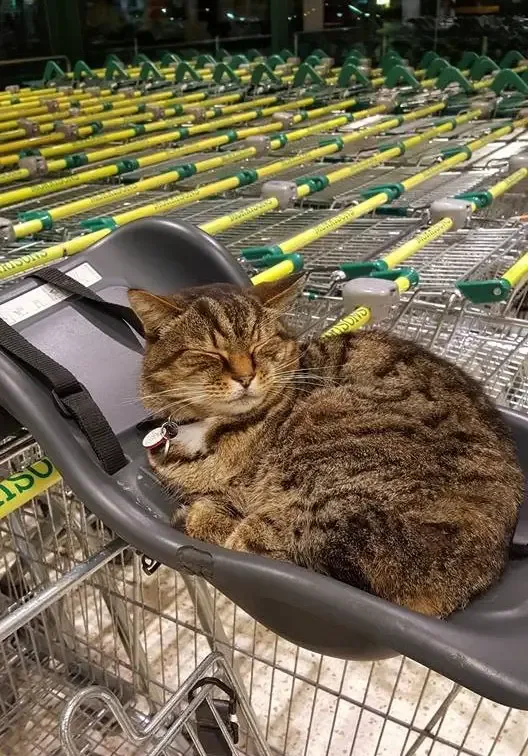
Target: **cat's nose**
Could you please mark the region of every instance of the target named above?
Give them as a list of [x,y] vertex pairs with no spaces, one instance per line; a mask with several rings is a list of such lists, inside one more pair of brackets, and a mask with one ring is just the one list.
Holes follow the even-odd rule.
[[247,389],[251,383],[254,377],[253,373],[250,375],[240,375],[234,376],[234,380],[235,380],[239,383],[245,388]]
[[237,353],[230,355],[229,362],[232,379],[241,384],[244,388],[248,388],[255,375],[255,367],[252,359],[250,355],[243,353]]

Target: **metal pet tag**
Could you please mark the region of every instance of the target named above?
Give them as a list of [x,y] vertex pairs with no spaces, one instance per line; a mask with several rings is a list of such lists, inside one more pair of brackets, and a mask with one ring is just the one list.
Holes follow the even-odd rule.
[[143,447],[150,450],[153,450],[157,448],[166,443],[167,439],[165,428],[162,426],[150,430],[144,437],[142,443]]

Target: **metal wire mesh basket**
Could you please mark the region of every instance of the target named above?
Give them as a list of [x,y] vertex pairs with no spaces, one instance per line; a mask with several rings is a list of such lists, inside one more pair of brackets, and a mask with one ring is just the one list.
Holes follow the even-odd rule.
[[511,317],[505,317],[486,312],[462,301],[454,294],[446,305],[440,304],[432,297],[428,299],[423,291],[409,300],[395,316],[393,330],[403,337],[417,341],[424,346],[454,362],[477,379],[493,399],[500,405],[523,413],[526,407],[526,363],[528,344],[528,325],[525,320]]

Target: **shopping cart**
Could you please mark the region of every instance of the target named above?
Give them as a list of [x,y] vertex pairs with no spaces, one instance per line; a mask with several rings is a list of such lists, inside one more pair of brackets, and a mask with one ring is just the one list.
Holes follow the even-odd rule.
[[[90,197],[123,189],[127,177],[141,180],[182,162],[206,160],[211,153],[190,138],[179,151],[167,140],[137,140],[86,156],[94,165],[77,184],[76,173],[43,181],[26,180],[3,193],[2,256],[9,261],[1,275],[40,274],[1,285],[0,316],[84,380],[119,439],[124,465],[113,474],[103,472],[82,435],[66,416],[78,385],[53,396],[16,360],[0,356],[0,414],[10,437],[0,450],[0,735],[0,756],[17,754],[121,756],[249,754],[289,756],[411,756],[521,756],[528,753],[528,716],[518,709],[528,709],[528,673],[526,657],[526,560],[511,561],[503,582],[448,622],[422,617],[300,568],[198,544],[167,526],[170,503],[148,470],[137,441],[146,416],[135,395],[142,343],[121,320],[127,312],[87,296],[91,290],[114,304],[124,304],[128,285],[167,291],[192,283],[225,280],[248,285],[248,274],[268,275],[255,258],[234,262],[247,247],[263,246],[330,222],[340,209],[360,202],[371,185],[403,182],[437,162],[448,129],[452,148],[487,133],[490,122],[460,119],[440,128],[433,141],[394,155],[394,167],[368,163],[369,156],[386,149],[387,134],[351,143],[325,163],[301,157],[321,141],[314,132],[300,145],[282,145],[295,168],[280,172],[281,179],[293,182],[361,163],[362,172],[308,195],[286,210],[271,201],[265,216],[249,211],[261,194],[263,180],[221,189],[210,186],[232,172],[226,165],[202,176],[183,169],[176,189],[123,192],[101,204],[102,240],[89,252],[67,260],[94,239],[81,224],[94,216]],[[502,406],[520,444],[521,461],[528,470],[526,410],[528,328],[520,302],[475,306],[453,290],[459,279],[502,274],[523,248],[525,229],[494,208],[481,223],[432,242],[411,259],[421,277],[419,289],[404,288],[374,327],[390,328],[455,361],[473,374]],[[363,216],[302,248],[307,276],[305,291],[289,317],[298,334],[323,333],[342,315],[343,264],[378,259],[422,228],[432,201],[493,184],[502,164],[527,144],[508,127],[502,137],[483,143],[462,170],[451,163],[391,203],[393,217]],[[38,235],[12,240],[10,232],[21,214],[51,209],[69,203],[77,209],[40,223]],[[113,217],[149,202],[162,208],[168,220],[143,220],[108,235]],[[48,278],[37,269],[52,261],[89,290],[72,302],[64,279]],[[524,556],[528,543],[525,507],[515,535],[515,554]],[[241,136],[230,131],[212,139],[207,148],[230,150]],[[413,127],[390,128],[391,138],[405,139]],[[414,105],[434,100],[435,114],[445,106],[423,92]],[[348,132],[335,124],[327,128],[330,141]],[[258,131],[274,133],[283,125],[262,122]],[[438,122],[426,117],[416,124],[418,132]],[[69,170],[68,161],[57,161],[51,174]],[[248,168],[258,168],[269,162],[256,155]],[[209,194],[192,195],[197,185],[210,187]],[[207,225],[214,242],[194,227]],[[168,143],[170,149],[162,155],[156,145]],[[238,220],[226,225],[225,212]]]
[[[112,485],[85,451],[76,455],[77,437],[61,429],[69,424],[44,395],[32,395],[34,381],[15,369],[17,390],[13,390],[13,363],[3,359],[3,402],[10,414],[29,427],[45,451],[38,450],[26,435],[6,457],[20,469],[47,451],[94,514],[88,514],[70,491],[59,483],[1,521],[6,557],[2,581],[3,604],[9,609],[0,624],[5,673],[0,691],[6,753],[11,752],[121,754],[187,753],[382,754],[451,753],[522,754],[526,747],[525,716],[503,706],[526,707],[526,678],[523,671],[525,561],[513,562],[502,583],[447,623],[417,615],[300,568],[198,545],[164,525],[163,501],[155,497],[155,483],[136,461],[118,486]],[[457,361],[481,380],[493,396],[512,409],[523,409],[526,376],[523,371],[528,328],[524,320],[493,316],[454,297],[442,303],[422,289],[403,298],[384,324]],[[189,253],[178,274],[233,276],[234,266],[210,238],[207,265],[196,266],[205,240],[191,227],[166,221],[143,221],[112,234],[90,252],[58,267],[68,270],[90,265],[102,279],[162,289],[170,284],[163,259],[176,242]],[[128,378],[120,374],[117,388],[101,363],[99,387],[87,376],[90,387],[113,424],[123,423],[122,405],[115,415],[114,390],[122,400]],[[91,319],[114,332],[125,354],[140,353],[129,331],[88,305]],[[331,289],[313,300],[313,318],[322,327],[339,315]],[[5,289],[1,306],[36,287],[28,280]],[[32,494],[28,478],[2,483],[5,490]],[[76,311],[65,299],[53,312],[68,311],[68,330],[76,324]],[[515,434],[524,439],[524,421],[519,415],[509,415]],[[126,453],[134,455],[133,439],[122,424]],[[140,253],[148,237],[157,265]],[[419,666],[418,661],[456,680],[455,684]],[[402,657],[372,662],[402,650],[416,661]],[[155,559],[176,569],[153,570]],[[134,392],[134,367],[129,362],[130,393]],[[516,545],[524,546],[522,520]],[[299,322],[310,312],[304,299]],[[479,697],[478,692],[502,703],[502,707]],[[108,528],[114,528],[125,540],[115,538]],[[110,342],[105,339],[106,363]],[[55,340],[55,350],[66,342]]]

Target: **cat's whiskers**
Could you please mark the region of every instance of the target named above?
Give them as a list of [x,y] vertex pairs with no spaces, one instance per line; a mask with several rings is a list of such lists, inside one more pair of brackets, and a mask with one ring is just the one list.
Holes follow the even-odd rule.
[[163,395],[172,394],[170,393],[174,394],[174,388],[170,388],[172,389],[163,390],[150,394],[141,394],[141,398],[144,399],[148,399],[157,398]]
[[140,394],[134,397],[126,397],[121,400],[121,404],[130,404],[137,403],[138,400],[142,401],[151,399],[155,399],[162,396],[174,393],[174,389],[160,391],[152,394]]
[[284,371],[280,370],[275,373],[275,375],[287,377],[288,376],[295,376],[314,379],[325,383],[328,379],[328,376],[312,375],[309,370],[304,371],[300,370]]
[[305,352],[299,352],[290,360],[282,365],[283,368],[289,367],[291,365],[295,364],[299,364],[302,357],[306,352],[306,349]]
[[271,334],[268,338],[261,342],[259,340],[258,345],[259,349],[260,348],[264,346],[268,343],[273,339],[276,338],[276,334]]
[[298,382],[292,381],[284,382],[278,381],[273,384],[274,389],[280,388],[281,390],[294,389],[296,390],[301,389],[311,392],[320,389],[325,388],[319,384],[314,384],[303,382]]
[[299,370],[303,370],[307,372],[313,373],[324,372],[335,373],[336,368],[332,364],[327,366],[312,366],[304,368],[299,368]]
[[183,405],[176,403],[172,403],[156,409],[156,414],[158,415],[165,414],[169,416],[174,416],[177,421],[177,415],[178,411],[186,410],[187,406],[192,406],[193,403],[189,403],[189,405]]
[[[205,398],[210,398],[208,394],[204,393],[196,395],[189,396],[181,395],[173,397],[171,404],[178,403],[191,403],[194,401],[198,401]],[[152,399],[161,398],[164,392],[160,392],[160,394],[154,394],[146,396],[141,397],[142,400],[148,399]]]
[[282,388],[280,389],[284,389],[288,387],[294,389],[296,394],[297,393],[303,393],[310,394],[313,392],[313,388],[311,389],[300,385],[298,386],[290,384],[289,386],[281,386],[281,384],[278,384],[274,387],[277,389]]
[[273,384],[274,386],[289,387],[298,387],[309,388],[312,390],[316,388],[322,388],[323,386],[318,383],[310,383],[305,381],[287,380],[288,381],[280,380],[276,380]]
[[211,400],[211,397],[209,393],[201,392],[203,393],[185,397],[186,396],[175,397],[173,401],[159,408],[156,408],[156,412],[160,413],[172,410],[184,409],[203,400]]

